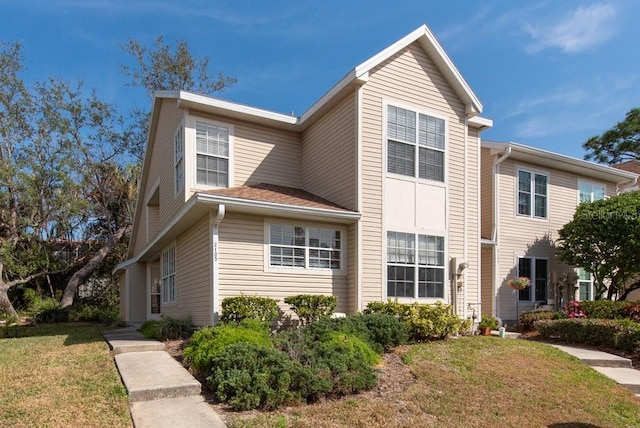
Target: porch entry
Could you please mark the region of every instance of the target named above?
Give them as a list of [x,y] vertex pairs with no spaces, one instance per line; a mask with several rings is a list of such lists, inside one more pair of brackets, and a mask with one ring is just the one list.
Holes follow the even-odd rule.
[[161,284],[162,282],[161,277],[160,260],[149,263],[149,271],[148,304],[149,311],[148,316],[149,319],[159,319],[161,311]]

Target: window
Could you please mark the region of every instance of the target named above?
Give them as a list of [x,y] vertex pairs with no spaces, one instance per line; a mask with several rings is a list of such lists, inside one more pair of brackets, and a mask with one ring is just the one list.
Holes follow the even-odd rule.
[[523,257],[518,259],[518,276],[523,276],[528,277],[531,281],[531,285],[523,290],[519,290],[519,301],[541,301],[546,303],[547,299],[547,281],[548,263],[546,259],[540,259]]
[[162,302],[163,304],[176,302],[176,281],[175,277],[176,271],[176,253],[175,244],[162,252]]
[[184,146],[183,142],[184,140],[183,127],[180,125],[174,136],[174,160],[175,184],[174,188],[176,194],[182,190],[184,186],[184,159],[183,161]]
[[531,216],[537,218],[547,218],[547,175],[536,173],[524,170],[518,170],[518,200],[517,213],[520,215]]
[[591,202],[605,198],[605,187],[604,185],[588,183],[589,182],[579,182],[579,203],[587,202]]
[[210,186],[225,187],[229,187],[229,176],[230,128],[201,122],[196,122],[196,180],[197,184],[202,184]]
[[387,156],[388,172],[414,177],[422,178],[437,181],[444,182],[445,125],[445,120],[391,105],[387,109]]
[[578,278],[579,292],[579,300],[582,301],[593,300],[593,282],[592,275],[583,268],[579,268]]
[[269,231],[269,251],[270,267],[280,267],[341,270],[342,240],[342,231],[326,228],[297,226],[280,224],[271,224]]
[[388,231],[387,236],[387,297],[429,298],[444,298],[444,261],[445,257],[444,250],[444,238],[437,236],[418,235],[407,233]]

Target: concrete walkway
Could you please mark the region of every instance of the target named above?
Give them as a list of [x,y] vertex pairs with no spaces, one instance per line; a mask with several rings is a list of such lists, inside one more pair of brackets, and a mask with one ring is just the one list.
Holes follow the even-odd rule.
[[118,370],[129,395],[133,423],[136,428],[183,428],[198,428],[202,427],[221,428],[226,426],[214,410],[205,401],[201,394],[201,384],[178,362],[166,352],[163,343],[153,340],[145,340],[135,327],[128,327],[123,329],[104,331],[103,336],[111,348]]
[[549,344],[552,346],[568,354],[573,356],[602,374],[608,377],[617,383],[629,389],[637,395],[640,394],[640,371],[632,368],[632,364],[630,359],[621,357],[600,351],[572,346]]

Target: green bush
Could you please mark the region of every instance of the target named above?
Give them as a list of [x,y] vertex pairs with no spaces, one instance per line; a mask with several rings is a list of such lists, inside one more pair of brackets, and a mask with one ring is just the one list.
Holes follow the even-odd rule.
[[607,347],[627,351],[636,351],[640,344],[640,325],[629,320],[610,320],[576,318],[572,319],[550,320],[543,320],[535,322],[535,328],[544,339],[555,339],[573,343]]
[[284,302],[290,305],[292,310],[304,324],[308,324],[311,322],[316,321],[322,318],[328,318],[334,313],[337,305],[337,297],[335,296],[301,294],[284,298]]
[[626,318],[627,318],[635,322],[640,322],[640,302],[629,302],[627,306],[625,308],[625,312]]
[[190,318],[174,318],[167,316],[163,316],[160,325],[160,334],[161,340],[169,340],[186,339],[192,336],[195,329]]
[[123,323],[120,317],[119,308],[116,306],[101,306],[85,304],[79,304],[72,307],[69,313],[69,321],[83,321],[98,322],[106,324],[110,326],[121,326]]
[[419,342],[428,340],[443,339],[453,334],[467,332],[470,328],[471,323],[470,319],[464,320],[452,313],[452,307],[439,302],[433,305],[413,303],[414,304],[400,304],[389,299],[387,303],[375,302],[370,302],[364,312],[367,314],[378,313],[391,315],[396,317],[405,324],[410,339]]
[[217,399],[228,403],[233,410],[245,410],[258,408],[268,410],[275,409],[284,404],[296,403],[318,394],[320,382],[312,373],[310,369],[291,359],[285,354],[278,350],[253,344],[240,342],[229,346],[211,359],[211,374],[206,378]]
[[583,310],[587,318],[594,319],[619,319],[627,317],[626,309],[631,303],[624,301],[598,300],[595,301],[584,301],[580,302]]
[[53,298],[41,298],[34,289],[25,289],[24,296],[28,306],[27,313],[34,318],[35,322],[40,323],[52,323],[67,322],[69,319],[69,311],[61,308],[57,300]]
[[532,311],[520,314],[519,322],[522,327],[523,331],[530,331],[534,330],[534,322],[542,320],[552,320],[557,315],[552,311]]
[[330,333],[326,343],[330,346],[341,347],[345,348],[351,353],[360,355],[367,364],[372,366],[379,364],[381,360],[379,355],[374,351],[368,343],[354,334],[337,332]]
[[364,324],[370,336],[370,342],[381,347],[386,351],[392,348],[405,344],[407,341],[407,332],[404,324],[392,315],[382,314],[375,314],[363,314],[345,318],[348,319],[361,320]]
[[160,332],[160,328],[161,322],[160,320],[147,320],[140,326],[139,330],[146,339],[152,339],[161,341],[162,339]]
[[490,316],[482,315],[481,316],[481,320],[478,327],[481,329],[484,328],[489,328],[493,330],[497,329],[499,324],[498,320],[497,319]]
[[203,373],[207,373],[211,370],[213,359],[231,345],[238,343],[248,343],[268,348],[273,348],[268,329],[258,321],[246,319],[237,324],[223,324],[212,327],[205,327],[198,330],[194,333],[183,352],[186,362],[192,366],[198,371]]
[[250,296],[242,294],[240,296],[227,298],[223,299],[221,306],[222,306],[221,322],[239,322],[245,319],[252,319],[257,320],[266,324],[270,324],[281,314],[277,304],[277,300],[266,297]]

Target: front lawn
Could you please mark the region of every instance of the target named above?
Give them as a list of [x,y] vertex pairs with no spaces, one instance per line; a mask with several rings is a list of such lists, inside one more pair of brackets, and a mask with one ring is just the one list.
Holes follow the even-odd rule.
[[[535,342],[487,337],[466,337],[451,340],[411,346],[404,349],[405,373],[400,365],[387,358],[387,363],[381,370],[381,384],[376,390],[338,400],[332,400],[309,406],[298,406],[271,413],[222,413],[231,427],[499,427],[640,427],[640,401],[629,391],[571,357],[550,346]],[[394,388],[394,378],[401,384]],[[223,411],[223,406],[216,406],[216,410]]]
[[122,384],[106,343],[102,338],[98,326],[84,323],[50,324],[49,325],[12,327],[8,332],[10,338],[0,339],[0,427],[132,427],[126,390]]

